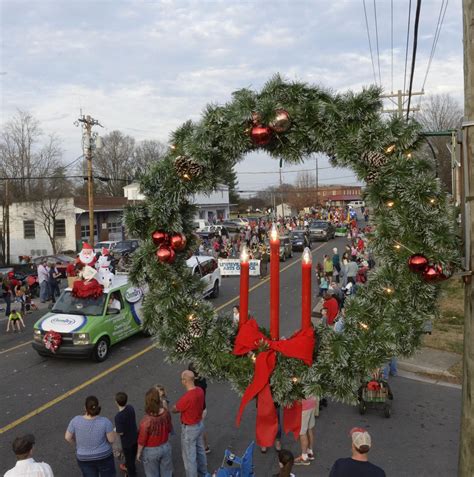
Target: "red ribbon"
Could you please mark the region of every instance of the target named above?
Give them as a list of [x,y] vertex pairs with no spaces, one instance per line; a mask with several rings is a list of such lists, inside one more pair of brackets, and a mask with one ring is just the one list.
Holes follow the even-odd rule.
[[[236,420],[237,427],[240,423],[244,408],[253,398],[257,397],[256,441],[260,447],[269,447],[273,445],[278,428],[278,420],[277,413],[271,393],[269,381],[276,364],[277,351],[286,356],[302,360],[308,366],[312,366],[315,341],[313,329],[309,328],[296,332],[291,338],[277,341],[272,341],[259,331],[257,323],[254,319],[248,319],[240,328],[234,344],[233,355],[243,355],[257,349],[264,341],[269,349],[261,352],[257,355],[253,380],[246,390],[242,398]],[[297,439],[301,426],[301,402],[297,401],[284,409],[284,431],[293,433]]]

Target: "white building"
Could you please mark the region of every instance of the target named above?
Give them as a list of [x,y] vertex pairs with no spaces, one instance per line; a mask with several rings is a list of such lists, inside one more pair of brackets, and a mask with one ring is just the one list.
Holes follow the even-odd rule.
[[[229,218],[230,211],[229,194],[229,190],[228,186],[219,184],[217,190],[207,194],[202,193],[193,195],[190,201],[197,206],[198,210],[194,220],[203,219],[211,222],[215,220],[225,220]],[[145,196],[140,191],[140,185],[137,183],[133,183],[124,187],[124,196],[130,201],[137,201],[144,200]]]
[[[10,250],[10,263],[19,263],[21,256],[35,257],[53,254],[53,246],[47,230],[55,237],[56,253],[75,252],[80,249],[83,241],[89,241],[89,225],[88,202],[86,197],[71,197],[60,199],[55,206],[56,211],[54,221],[51,215],[51,207],[47,201],[41,202],[20,202],[11,204],[9,208]],[[109,240],[119,241],[125,239],[125,230],[123,222],[123,210],[128,201],[124,198],[118,197],[94,197],[94,204],[94,242]],[[0,228],[4,230],[4,225],[1,221],[5,215],[1,213],[0,222]]]

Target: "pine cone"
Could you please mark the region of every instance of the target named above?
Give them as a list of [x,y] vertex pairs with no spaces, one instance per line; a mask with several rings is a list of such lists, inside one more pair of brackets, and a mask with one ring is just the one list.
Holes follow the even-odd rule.
[[202,325],[199,321],[198,319],[194,319],[189,326],[189,331],[190,335],[194,338],[198,338],[202,336],[204,331]]
[[369,151],[362,154],[362,160],[367,164],[374,167],[380,167],[384,165],[388,162],[388,158],[383,154],[379,152],[378,152]]
[[380,175],[380,171],[376,170],[373,170],[369,171],[365,179],[366,183],[368,184],[372,184],[378,179]]
[[176,343],[176,351],[179,353],[184,353],[186,352],[191,348],[192,344],[192,340],[193,339],[188,336],[182,336]]
[[174,165],[177,173],[180,178],[187,180],[192,180],[192,179],[200,176],[202,172],[202,166],[193,160],[186,156],[178,156],[175,160]]

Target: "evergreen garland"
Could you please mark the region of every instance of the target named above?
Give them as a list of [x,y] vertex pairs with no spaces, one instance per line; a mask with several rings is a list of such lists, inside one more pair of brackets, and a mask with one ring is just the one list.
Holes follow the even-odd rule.
[[[384,120],[381,115],[380,88],[370,86],[359,93],[338,94],[323,88],[296,82],[285,82],[277,75],[271,79],[259,93],[246,89],[236,91],[228,105],[208,105],[199,122],[186,122],[172,134],[172,146],[165,158],[156,163],[141,181],[141,189],[147,198],[143,203],[127,209],[126,222],[131,235],[142,238],[142,245],[135,254],[131,274],[133,282],[149,284],[144,306],[145,326],[155,337],[157,345],[165,350],[170,361],[193,361],[198,371],[209,378],[228,382],[241,394],[253,378],[253,356],[237,357],[231,354],[237,329],[229,316],[218,316],[211,305],[202,299],[202,285],[199,278],[191,275],[185,264],[189,251],[197,249],[192,227],[195,208],[188,200],[193,193],[212,191],[231,174],[232,168],[248,152],[257,149],[250,136],[256,119],[263,125],[271,125],[277,111],[282,109],[287,112],[291,122],[289,129],[283,133],[273,132],[273,139],[264,149],[272,156],[290,164],[299,163],[312,153],[327,153],[333,165],[351,167],[361,180],[369,180],[365,198],[373,212],[375,231],[370,238],[370,246],[376,256],[377,268],[370,273],[367,285],[359,288],[356,295],[347,300],[344,332],[338,335],[329,329],[318,326],[314,365],[308,369],[301,361],[279,355],[276,368],[271,378],[272,395],[277,403],[284,404],[314,393],[354,403],[362,378],[393,356],[409,355],[419,346],[424,322],[436,315],[437,285],[426,282],[407,268],[407,260],[412,250],[425,255],[445,269],[459,265],[456,225],[453,209],[428,163],[414,153],[420,142],[419,124],[394,117]],[[155,230],[184,233],[188,240],[185,251],[177,253],[174,264],[159,263],[155,257],[156,247],[150,237]],[[396,242],[403,244],[403,248],[395,249]],[[183,179],[183,170],[190,176]]]

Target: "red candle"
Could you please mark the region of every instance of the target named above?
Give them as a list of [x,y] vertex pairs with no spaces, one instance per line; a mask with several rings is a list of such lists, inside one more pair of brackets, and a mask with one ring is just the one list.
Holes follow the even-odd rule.
[[279,340],[279,314],[280,298],[279,294],[280,290],[280,242],[277,229],[274,223],[272,229],[270,236],[270,335],[273,340]]
[[249,291],[249,257],[246,246],[242,250],[240,260],[240,294],[239,325],[239,329],[248,319],[248,313]]
[[309,248],[305,248],[302,257],[302,304],[301,327],[303,330],[311,327],[311,296],[312,292],[311,287],[312,256]]

